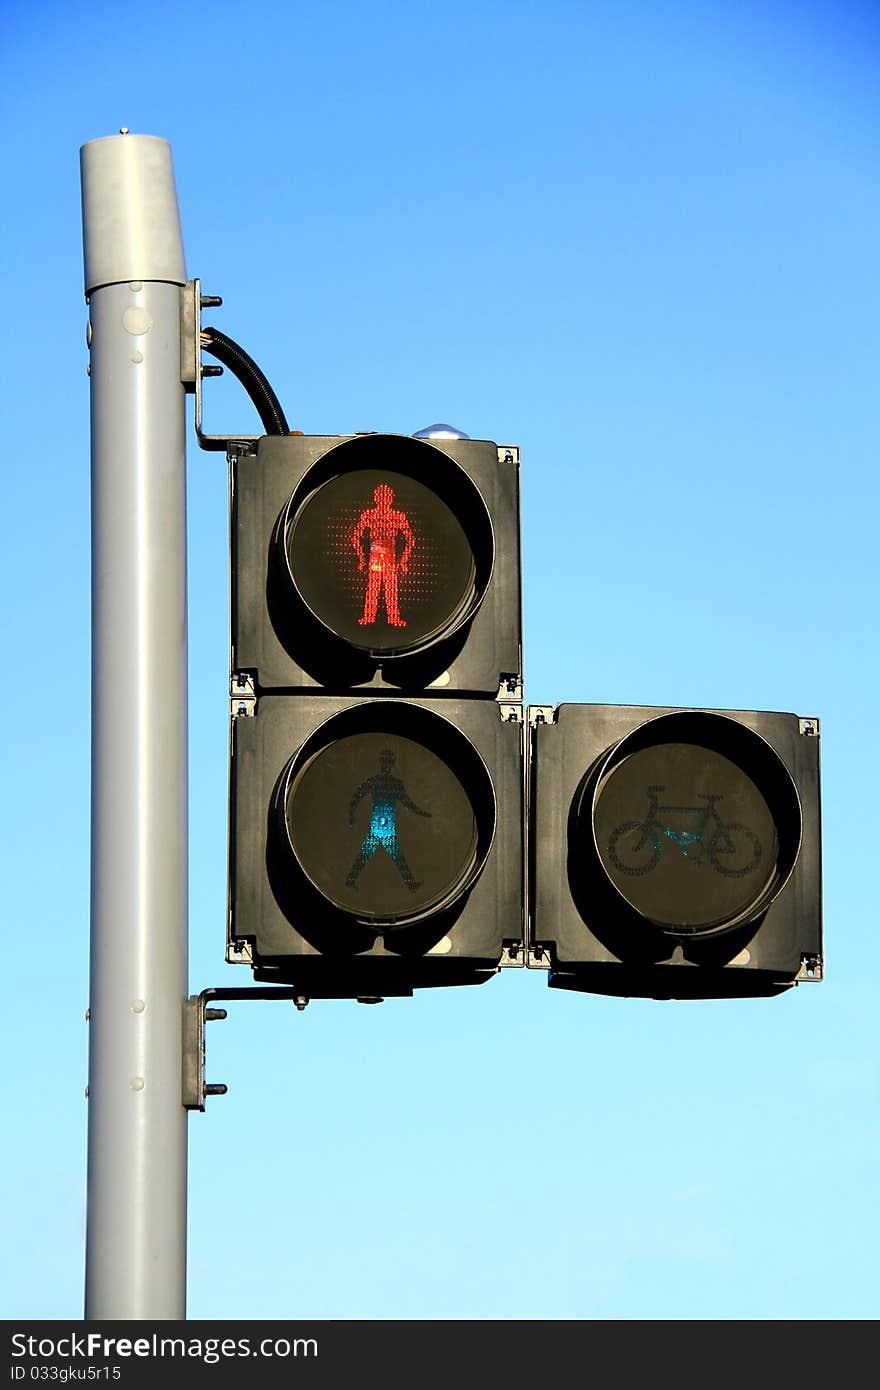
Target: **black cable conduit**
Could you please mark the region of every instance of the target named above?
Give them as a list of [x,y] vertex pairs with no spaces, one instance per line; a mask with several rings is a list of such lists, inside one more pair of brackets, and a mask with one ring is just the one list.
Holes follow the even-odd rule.
[[257,410],[267,435],[286,435],[290,433],[285,414],[275,393],[262,371],[248,354],[236,342],[214,327],[204,327],[201,331],[201,346],[230,370],[243,385]]

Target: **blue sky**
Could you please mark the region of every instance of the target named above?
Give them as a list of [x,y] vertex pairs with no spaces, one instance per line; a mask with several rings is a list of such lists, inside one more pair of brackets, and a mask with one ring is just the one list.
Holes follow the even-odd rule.
[[[209,318],[257,358],[295,427],[310,433],[412,432],[438,419],[521,450],[526,699],[793,711],[822,718],[826,979],[773,1000],[663,1003],[548,992],[542,972],[506,971],[479,990],[434,991],[369,1009],[347,1002],[236,1007],[209,1034],[209,1076],[230,1088],[190,1122],[189,1313],[192,1318],[876,1318],[880,1136],[874,959],[878,849],[876,570],[880,14],[857,0],[715,4],[708,0],[274,4],[32,6],[5,0],[0,92],[6,140],[3,544],[8,576],[4,1007],[8,1062],[2,1166],[10,1253],[0,1274],[0,1309],[7,1318],[81,1316],[86,1132],[89,832],[89,447],[78,147],[124,126],[171,142],[189,273],[225,302]],[[226,478],[223,456],[201,452],[188,430],[191,771],[190,989],[248,981],[224,963],[228,629]],[[206,385],[206,429],[259,433],[250,402],[230,375]]]

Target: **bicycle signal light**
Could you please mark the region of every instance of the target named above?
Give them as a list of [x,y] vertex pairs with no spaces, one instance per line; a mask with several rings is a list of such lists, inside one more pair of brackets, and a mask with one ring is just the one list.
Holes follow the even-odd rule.
[[564,705],[557,712],[533,707],[531,714],[530,902],[533,961],[549,968],[551,985],[659,997],[712,997],[733,994],[768,994],[821,975],[818,722],[786,714]]

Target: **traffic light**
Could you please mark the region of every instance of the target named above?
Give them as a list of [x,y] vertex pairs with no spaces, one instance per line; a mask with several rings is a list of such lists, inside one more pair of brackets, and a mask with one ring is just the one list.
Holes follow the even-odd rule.
[[773,995],[801,981],[822,978],[822,955],[818,721],[781,713],[567,704],[529,708],[529,963],[548,969],[550,986],[594,993],[661,998],[702,998]]
[[518,451],[457,437],[426,440],[397,435],[367,434],[349,437],[272,436],[261,439],[255,456],[239,455],[232,466],[233,624],[232,672],[255,672],[262,691],[353,690],[452,693],[521,699],[521,649]]
[[521,963],[523,939],[523,735],[521,659],[518,452],[484,441],[367,434],[344,437],[271,436],[258,440],[252,452],[231,453],[232,709],[228,959],[250,963],[257,978],[291,985],[307,997],[384,997],[424,986],[480,983],[505,963]]

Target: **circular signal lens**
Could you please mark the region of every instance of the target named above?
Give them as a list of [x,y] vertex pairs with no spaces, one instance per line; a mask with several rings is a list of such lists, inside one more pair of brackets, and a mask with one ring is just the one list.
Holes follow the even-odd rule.
[[[417,922],[448,908],[473,884],[481,869],[494,832],[494,798],[488,773],[475,750],[457,731],[451,730],[453,749],[422,740],[418,729],[406,734],[386,728],[350,729],[340,724],[337,737],[330,728],[318,747],[291,761],[285,777],[281,802],[286,840],[297,866],[314,889],[336,909],[367,925],[393,927]],[[426,723],[444,727],[445,722],[428,715]]]
[[[290,500],[283,529],[284,554],[289,577],[299,598],[324,627],[351,646],[375,655],[394,656],[415,652],[454,632],[477,609],[485,586],[479,574],[492,566],[480,562],[474,548],[491,551],[491,526],[475,488],[469,510],[485,537],[482,546],[451,505],[432,487],[399,469],[369,466],[337,473]],[[429,447],[409,441],[416,450]]]
[[[675,935],[715,934],[756,919],[770,905],[789,877],[798,852],[800,835],[800,809],[794,782],[773,750],[752,731],[721,716],[696,713],[660,717],[620,742],[603,763],[592,796],[592,835],[594,852],[610,885],[643,920]],[[779,826],[796,827],[781,834]]]

